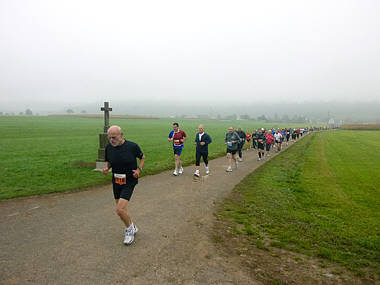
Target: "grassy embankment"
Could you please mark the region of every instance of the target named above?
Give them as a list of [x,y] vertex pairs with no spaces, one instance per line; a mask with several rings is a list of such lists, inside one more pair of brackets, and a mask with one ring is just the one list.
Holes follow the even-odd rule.
[[271,247],[281,248],[309,255],[323,258],[342,265],[360,275],[366,273],[379,274],[380,262],[380,131],[332,131],[316,133],[307,137],[280,155],[274,158],[247,177],[236,187],[231,198],[226,201],[220,214],[229,220],[235,235],[252,245],[267,250]]
[[[77,189],[109,182],[111,177],[104,177],[101,173],[92,171],[97,156],[99,143],[98,135],[103,129],[103,118],[59,117],[40,117],[0,116],[0,167],[1,171],[0,184],[0,199],[63,191],[73,189]],[[121,126],[125,132],[126,138],[139,144],[147,158],[143,173],[145,175],[154,174],[173,167],[173,156],[171,146],[167,139],[168,134],[172,127],[173,119],[133,119],[111,118],[110,122]],[[228,126],[240,126],[244,129],[252,130],[259,127],[278,127],[274,124],[264,124],[247,121],[186,120],[179,120],[180,126],[189,136],[182,156],[185,166],[194,163],[194,151],[193,140],[199,124],[204,123],[207,131],[211,136],[214,142],[209,147],[210,159],[224,155],[225,149],[223,142]],[[78,165],[89,165],[82,168]]]

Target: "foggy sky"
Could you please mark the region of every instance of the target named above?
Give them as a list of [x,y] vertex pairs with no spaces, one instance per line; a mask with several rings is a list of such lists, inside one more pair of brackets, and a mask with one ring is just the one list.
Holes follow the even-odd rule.
[[379,15],[380,1],[375,0],[261,1],[178,1],[96,1],[0,0],[0,109],[14,109],[19,106],[21,112],[28,107],[62,105],[109,101],[114,103],[131,100],[168,100],[179,101],[258,102],[352,101],[380,101],[380,19]]

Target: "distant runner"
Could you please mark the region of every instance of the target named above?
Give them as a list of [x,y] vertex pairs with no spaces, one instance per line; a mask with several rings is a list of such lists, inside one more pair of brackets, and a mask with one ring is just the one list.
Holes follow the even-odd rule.
[[187,135],[186,134],[183,130],[179,130],[179,124],[177,123],[173,123],[173,130],[169,133],[168,137],[168,141],[173,143],[172,144],[174,153],[175,165],[175,169],[173,173],[173,175],[178,176],[178,175],[183,173],[183,169],[182,164],[180,157],[181,154],[183,149],[185,140],[187,139]]
[[248,146],[247,150],[248,150],[252,148],[251,143],[252,134],[249,132],[247,132],[246,135],[246,139]]
[[266,141],[265,131],[263,127],[257,134],[257,139],[258,157],[259,162],[260,161],[262,157],[264,160],[265,155],[264,150],[264,148]]
[[226,149],[228,161],[229,164],[227,169],[225,170],[228,172],[232,172],[232,159],[234,159],[235,165],[237,169],[238,165],[238,162],[236,156],[236,154],[238,151],[239,146],[238,145],[240,141],[240,138],[238,134],[234,129],[233,127],[229,127],[228,132],[226,133],[225,142],[226,146],[227,144],[227,151]]
[[277,150],[277,151],[281,151],[281,145],[283,136],[282,135],[279,131],[280,130],[276,130],[276,133],[274,135],[275,142]]
[[271,132],[271,130],[269,130],[269,131],[265,133],[266,139],[266,155],[269,156],[270,156],[270,153],[269,152],[271,148],[273,140],[274,140],[274,138]]
[[211,137],[206,133],[204,131],[204,127],[205,126],[201,125],[198,127],[199,131],[196,135],[194,144],[196,145],[196,169],[193,176],[200,177],[200,161],[201,157],[202,157],[205,164],[205,172],[207,176],[209,174],[208,159],[208,146],[212,141]]
[[246,133],[239,127],[237,132],[240,138],[240,141],[238,145],[238,153],[239,157],[238,159],[241,163],[242,159],[242,150],[245,143],[246,135]]

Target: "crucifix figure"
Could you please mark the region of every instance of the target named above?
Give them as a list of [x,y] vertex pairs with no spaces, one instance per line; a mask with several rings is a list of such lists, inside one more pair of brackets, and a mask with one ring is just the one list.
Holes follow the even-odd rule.
[[107,133],[109,126],[109,112],[112,111],[112,108],[109,107],[109,102],[104,102],[104,107],[101,107],[101,111],[104,111],[104,133]]

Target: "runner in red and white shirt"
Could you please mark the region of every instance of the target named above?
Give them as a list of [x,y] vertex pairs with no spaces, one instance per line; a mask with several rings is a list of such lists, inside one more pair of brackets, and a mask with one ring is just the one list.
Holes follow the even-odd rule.
[[187,135],[186,134],[183,130],[179,130],[179,124],[177,123],[173,123],[173,130],[169,133],[168,137],[168,141],[173,143],[172,145],[173,147],[175,163],[175,169],[173,173],[173,175],[178,176],[178,175],[183,173],[183,169],[181,159],[180,161],[180,156],[182,152],[184,145],[185,140],[187,139]]

